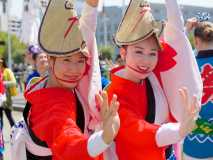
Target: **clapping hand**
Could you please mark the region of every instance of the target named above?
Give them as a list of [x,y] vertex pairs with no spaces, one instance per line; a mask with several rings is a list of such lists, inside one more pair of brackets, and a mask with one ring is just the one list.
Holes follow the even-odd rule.
[[113,141],[117,134],[120,127],[120,120],[118,114],[119,103],[117,100],[117,96],[115,95],[114,94],[109,106],[108,100],[108,96],[106,91],[104,91],[99,94],[96,95],[98,105],[100,106],[100,110],[101,116],[103,123],[103,139],[106,144],[110,144]]

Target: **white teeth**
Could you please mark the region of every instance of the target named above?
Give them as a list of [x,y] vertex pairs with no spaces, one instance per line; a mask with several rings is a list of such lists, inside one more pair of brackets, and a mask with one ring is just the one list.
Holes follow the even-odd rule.
[[147,70],[149,68],[147,67],[140,66],[139,69],[143,70]]

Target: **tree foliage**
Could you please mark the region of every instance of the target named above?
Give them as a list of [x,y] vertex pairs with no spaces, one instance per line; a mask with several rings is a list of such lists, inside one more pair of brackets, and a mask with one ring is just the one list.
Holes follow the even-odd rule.
[[188,38],[191,44],[193,49],[195,48],[194,43],[194,36],[192,32],[190,32],[188,36]]
[[104,59],[112,60],[114,53],[114,48],[111,46],[103,46],[99,48],[100,54],[101,54],[101,58]]
[[[26,45],[21,42],[15,35],[11,35],[11,51],[12,59],[14,63],[20,63],[24,61],[23,56],[24,52],[25,54],[26,49]],[[7,60],[8,54],[8,34],[4,32],[0,32],[0,41],[4,41],[5,43],[5,45],[0,45],[0,56],[6,58]]]

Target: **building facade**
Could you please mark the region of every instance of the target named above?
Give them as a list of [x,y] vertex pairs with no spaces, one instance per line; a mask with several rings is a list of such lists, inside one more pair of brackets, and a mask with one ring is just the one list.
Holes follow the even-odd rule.
[[[113,6],[109,7],[105,7],[104,9],[104,12],[101,12],[99,13],[97,30],[96,35],[98,45],[110,45],[114,44],[113,41],[113,35],[114,35],[121,20],[122,16],[122,8]],[[188,19],[188,18],[196,16],[198,12],[206,12],[210,13],[211,17],[209,21],[213,22],[213,8],[208,8],[192,6],[188,6],[184,5],[186,6],[181,6],[181,7],[183,14],[184,20]],[[153,14],[156,20],[165,20],[166,16],[166,10],[164,4],[152,3],[151,6]]]

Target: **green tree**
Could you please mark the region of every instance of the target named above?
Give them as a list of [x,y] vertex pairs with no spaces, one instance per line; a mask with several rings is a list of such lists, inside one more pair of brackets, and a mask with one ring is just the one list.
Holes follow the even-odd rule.
[[194,36],[192,32],[190,32],[188,36],[188,38],[191,44],[193,49],[195,48],[194,41]]
[[[11,50],[12,58],[14,63],[19,63],[24,61],[23,56],[24,52],[25,54],[26,49],[26,45],[19,40],[15,35],[11,35]],[[8,51],[8,34],[5,32],[0,32],[0,41],[4,41],[5,43],[5,45],[0,45],[0,56],[1,56],[7,59],[8,55],[7,53]]]
[[99,48],[100,54],[101,54],[101,58],[104,59],[112,60],[114,53],[114,48],[111,46],[103,46]]

